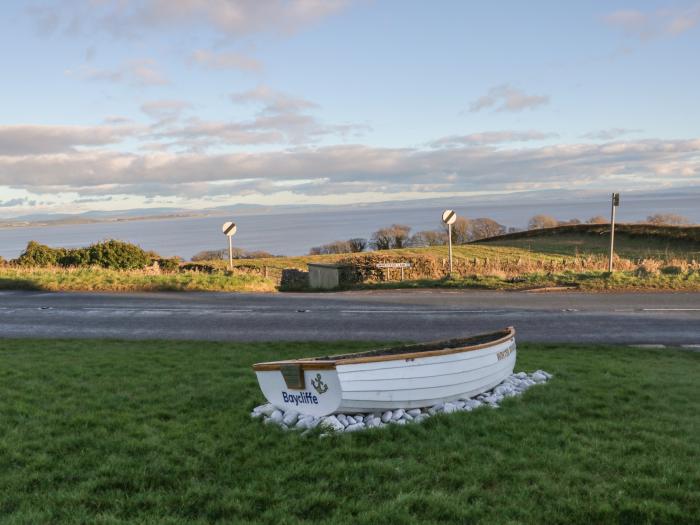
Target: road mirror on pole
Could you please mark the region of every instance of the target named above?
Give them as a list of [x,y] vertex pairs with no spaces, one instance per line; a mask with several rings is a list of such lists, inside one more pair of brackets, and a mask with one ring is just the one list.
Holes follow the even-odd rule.
[[237,232],[237,227],[235,223],[231,222],[225,222],[222,227],[222,232],[228,237],[229,251],[229,269],[233,270],[232,241],[232,236]]
[[442,216],[442,220],[448,227],[448,242],[449,264],[449,276],[452,277],[453,268],[452,245],[452,226],[455,222],[457,217],[456,212],[448,209],[443,212]]
[[612,272],[613,270],[614,243],[615,219],[616,215],[616,209],[619,205],[620,201],[620,193],[612,193],[611,204],[611,222],[610,245],[610,252],[609,257],[608,272]]

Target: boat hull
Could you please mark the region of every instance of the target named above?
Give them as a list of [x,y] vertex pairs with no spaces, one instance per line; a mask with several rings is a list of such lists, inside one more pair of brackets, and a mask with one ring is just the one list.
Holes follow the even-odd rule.
[[514,331],[510,335],[488,344],[462,348],[453,348],[421,354],[401,354],[361,359],[342,359],[331,363],[300,360],[300,372],[304,375],[296,389],[290,387],[281,370],[270,366],[261,366],[256,372],[261,389],[269,402],[281,410],[294,410],[300,413],[321,416],[336,412],[351,413],[376,412],[400,408],[408,409],[428,407],[443,402],[475,396],[496,386],[513,372],[517,354]]

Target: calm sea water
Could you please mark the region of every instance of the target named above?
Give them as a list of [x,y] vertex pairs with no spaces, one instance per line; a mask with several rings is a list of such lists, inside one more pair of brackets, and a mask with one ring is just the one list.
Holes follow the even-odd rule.
[[[311,247],[336,240],[354,237],[369,237],[378,228],[395,223],[409,224],[415,231],[437,228],[443,207],[420,207],[383,209],[371,208],[230,217],[238,224],[238,232],[233,239],[234,245],[249,250],[262,250],[281,255],[305,255]],[[136,243],[148,250],[154,250],[164,256],[178,255],[187,259],[199,251],[227,248],[227,240],[221,232],[222,217],[205,217],[53,226],[0,229],[0,256],[7,259],[17,257],[30,239],[56,247],[79,247],[105,239],[113,238]],[[469,217],[490,217],[507,226],[524,227],[530,217],[538,213],[546,213],[559,219],[582,218],[609,214],[609,204],[606,200],[587,202],[568,202],[540,204],[495,204],[482,205],[451,203],[459,214]],[[683,215],[700,224],[700,204],[696,198],[674,197],[661,199],[629,198],[624,200],[618,214],[620,222],[642,220],[650,214],[660,212],[671,212]]]

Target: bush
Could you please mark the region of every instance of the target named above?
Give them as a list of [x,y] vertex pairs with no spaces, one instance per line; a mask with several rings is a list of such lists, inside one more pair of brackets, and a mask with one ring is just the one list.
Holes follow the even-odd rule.
[[141,269],[151,264],[153,259],[139,246],[129,243],[112,239],[91,245],[88,249],[89,257],[89,264],[101,266],[105,268],[120,269]]
[[23,266],[37,266],[41,267],[48,266],[54,266],[59,263],[59,259],[65,254],[65,250],[52,248],[46,245],[41,244],[35,241],[30,241],[27,246],[24,252],[15,260],[16,264]]
[[178,271],[180,267],[180,262],[183,260],[179,257],[172,257],[170,258],[161,258],[157,259],[158,267],[164,272],[174,272]]
[[671,213],[663,213],[661,214],[657,214],[651,215],[647,217],[647,222],[651,224],[658,225],[688,226],[691,222],[688,218],[677,214]]

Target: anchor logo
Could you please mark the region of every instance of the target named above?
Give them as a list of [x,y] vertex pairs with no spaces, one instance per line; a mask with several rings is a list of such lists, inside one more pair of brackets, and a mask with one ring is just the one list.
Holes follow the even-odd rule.
[[318,394],[322,394],[326,392],[328,389],[328,385],[327,385],[323,382],[321,378],[321,373],[317,374],[315,379],[311,381],[311,383],[314,388],[318,393]]

